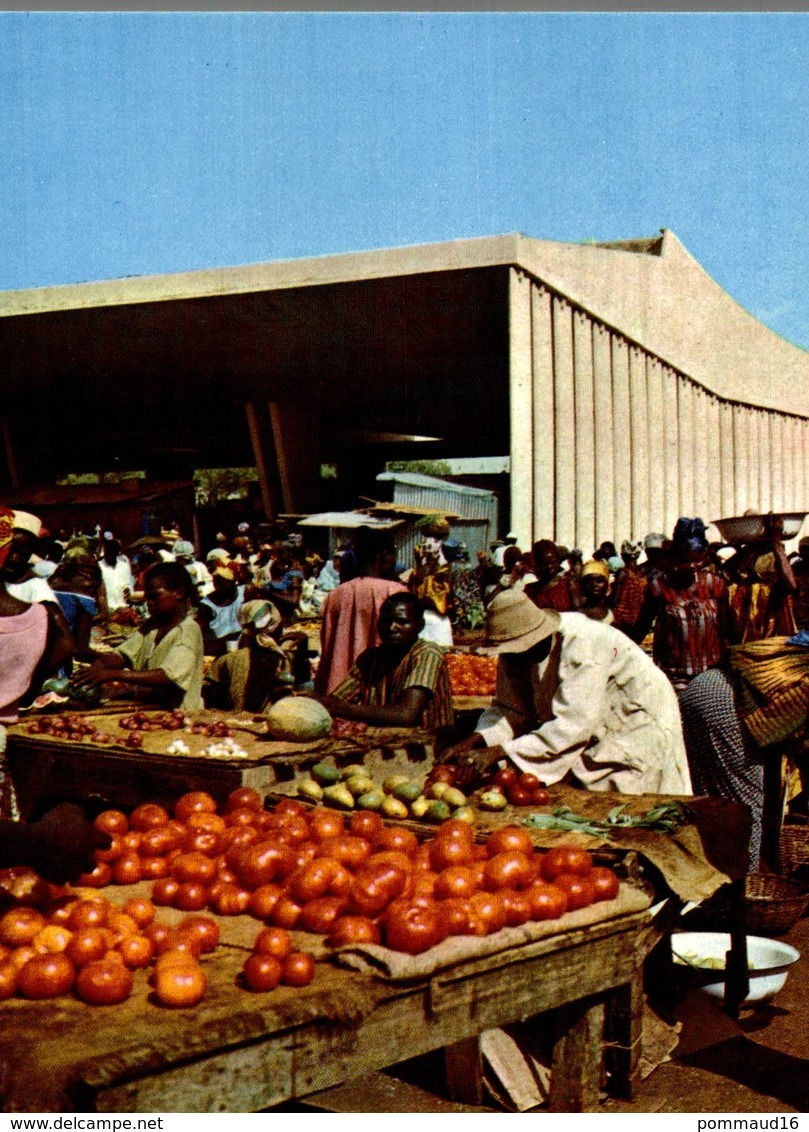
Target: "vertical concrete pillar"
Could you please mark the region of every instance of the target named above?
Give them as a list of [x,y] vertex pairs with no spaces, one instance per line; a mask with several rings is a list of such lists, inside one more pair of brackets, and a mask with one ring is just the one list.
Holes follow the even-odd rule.
[[708,394],[701,387],[695,387],[694,397],[694,514],[703,518],[706,522],[710,520],[710,500],[716,496],[709,479],[708,470]]
[[751,462],[756,474],[758,487],[756,502],[752,505],[761,511],[767,511],[771,509],[772,494],[772,450],[769,420],[770,414],[764,410],[755,412],[756,424],[751,453]]
[[714,518],[730,517],[736,514],[736,487],[734,457],[734,407],[726,402],[719,402],[718,440],[720,449],[719,467],[718,500],[719,513]]
[[532,361],[533,397],[534,403],[532,444],[534,468],[533,524],[531,534],[531,543],[542,537],[549,537],[555,529],[555,487],[556,449],[554,407],[553,346],[551,296],[547,290],[532,283],[531,290]]
[[556,442],[555,461],[555,500],[556,528],[553,536],[556,541],[569,546],[575,545],[576,446],[572,317],[571,306],[563,299],[554,295],[552,307],[553,321],[554,388],[555,392],[554,413]]
[[770,442],[772,477],[772,493],[770,510],[777,512],[785,511],[785,483],[786,479],[785,470],[787,466],[789,455],[786,445],[787,441],[786,421],[785,417],[778,413],[769,413],[770,429]]
[[575,528],[574,543],[587,553],[595,547],[595,432],[592,339],[592,321],[586,313],[577,311],[573,316],[573,347],[576,447],[575,476],[576,485],[575,500]]
[[721,506],[721,489],[722,461],[720,430],[721,425],[720,400],[709,393],[706,398],[706,437],[707,457],[705,478],[707,483],[706,501],[704,511],[706,521],[721,515],[717,508]]
[[749,424],[748,419],[749,412],[743,405],[733,405],[734,433],[735,506],[733,511],[734,515],[741,515],[750,505],[750,465],[748,449]]
[[649,423],[645,355],[636,347],[632,346],[629,351],[630,412],[631,438],[631,538],[637,538],[650,528],[649,487],[650,462],[649,457]]
[[636,537],[641,537],[650,530],[660,530],[665,519],[666,476],[664,443],[665,435],[664,399],[663,390],[663,368],[658,360],[650,357],[647,362],[648,408],[648,424],[650,459],[649,517],[646,532],[640,531],[636,532]]
[[614,530],[616,538],[635,537],[632,527],[631,427],[630,411],[629,358],[628,342],[613,334],[611,351],[612,369],[614,428],[613,437],[615,470]]
[[681,379],[678,390],[679,396],[678,412],[680,429],[679,462],[680,510],[683,516],[693,517],[695,513],[694,466],[694,386],[688,379]]
[[594,545],[606,539],[617,539],[620,533],[616,526],[615,517],[616,475],[614,444],[614,422],[611,354],[611,337],[607,329],[599,323],[594,323],[592,333],[594,405],[595,419],[595,526]]
[[683,379],[672,369],[665,367],[663,374],[663,433],[661,452],[665,490],[664,507],[660,520],[655,519],[652,528],[656,532],[671,533],[681,512],[679,458],[680,439],[679,416],[679,385]]
[[512,267],[509,278],[509,335],[510,461],[511,527],[518,537],[518,545],[523,546],[530,544],[533,526],[534,470],[533,371],[532,363],[531,280],[523,273]]

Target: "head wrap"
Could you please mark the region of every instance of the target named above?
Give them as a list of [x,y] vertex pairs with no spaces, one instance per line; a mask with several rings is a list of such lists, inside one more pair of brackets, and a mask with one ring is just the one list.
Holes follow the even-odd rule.
[[183,559],[187,558],[193,560],[195,551],[192,543],[185,540],[177,540],[174,544],[173,551],[176,559]]
[[230,556],[228,551],[222,547],[218,547],[211,550],[206,557],[206,562],[226,562],[230,560]]
[[629,540],[624,540],[621,545],[620,552],[623,557],[638,558],[642,552],[643,548],[643,544],[639,541],[634,542]]
[[222,561],[212,572],[212,577],[221,577],[229,581],[238,581],[238,566],[234,563]]
[[706,528],[704,522],[701,518],[691,518],[681,517],[675,526],[672,539],[675,549],[679,551],[688,551],[698,553],[706,550],[708,545],[705,535]]
[[0,504],[0,567],[2,566],[11,548],[12,538],[12,521],[15,513],[10,509]]
[[645,550],[656,549],[661,549],[664,547],[666,540],[666,536],[661,533],[650,533],[645,537],[643,545]]
[[246,628],[251,626],[258,630],[266,632],[273,632],[281,623],[281,616],[276,606],[268,601],[259,599],[249,601],[243,604],[239,612],[239,620],[241,625]]
[[607,564],[612,572],[621,570],[624,565],[623,559],[616,555],[614,556],[610,556],[607,560]]
[[13,515],[12,526],[14,530],[25,531],[33,535],[38,538],[41,534],[42,524],[40,520],[32,514],[22,511],[14,510]]
[[592,559],[583,564],[582,570],[582,577],[592,574],[596,574],[608,579],[610,575],[610,567],[606,561],[597,559]]

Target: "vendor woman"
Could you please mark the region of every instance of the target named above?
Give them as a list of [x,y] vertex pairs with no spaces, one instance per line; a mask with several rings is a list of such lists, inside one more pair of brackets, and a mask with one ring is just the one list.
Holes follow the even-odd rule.
[[99,654],[88,669],[72,678],[74,686],[97,686],[113,681],[130,686],[138,699],[160,703],[168,707],[195,710],[202,708],[203,645],[201,631],[192,614],[194,584],[184,566],[178,563],[158,563],[149,569],[144,580],[145,601],[150,616],[145,624],[112,652]]
[[323,702],[333,715],[378,726],[422,727],[428,730],[443,731],[454,725],[451,688],[443,649],[434,642],[419,638],[424,626],[424,610],[415,594],[405,592],[389,595],[380,608],[378,627],[381,645],[364,651],[341,683]]

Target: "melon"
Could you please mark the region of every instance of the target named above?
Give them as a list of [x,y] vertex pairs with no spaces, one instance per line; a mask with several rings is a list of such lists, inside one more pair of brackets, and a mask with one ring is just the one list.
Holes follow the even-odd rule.
[[274,704],[264,713],[267,722],[268,732],[273,738],[297,741],[310,741],[326,737],[331,732],[332,720],[326,708],[314,699],[303,696],[289,696],[283,698]]

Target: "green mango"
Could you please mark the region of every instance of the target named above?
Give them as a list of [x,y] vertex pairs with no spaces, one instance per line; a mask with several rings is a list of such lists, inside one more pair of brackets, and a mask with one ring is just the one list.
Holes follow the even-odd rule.
[[411,781],[407,781],[397,786],[392,792],[393,797],[405,803],[411,803],[421,795],[422,789],[420,785]]
[[326,805],[343,810],[350,810],[354,809],[354,798],[345,783],[342,782],[325,787],[323,791],[323,801]]
[[311,768],[311,775],[316,782],[323,786],[332,785],[341,781],[341,772],[334,765],[324,762],[320,762]]
[[376,787],[371,790],[357,797],[355,804],[358,809],[365,810],[379,811],[385,800],[385,796],[381,789]]
[[427,821],[438,824],[448,819],[451,815],[450,807],[442,800],[434,800],[429,803],[425,812],[424,817]]
[[304,780],[298,784],[297,790],[299,795],[315,801],[320,801],[323,797],[323,788],[316,782],[310,778]]

